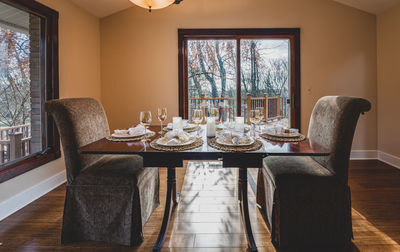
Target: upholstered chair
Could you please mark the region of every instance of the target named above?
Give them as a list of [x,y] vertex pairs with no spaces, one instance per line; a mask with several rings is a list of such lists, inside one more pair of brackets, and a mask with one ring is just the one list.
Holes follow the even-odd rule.
[[48,101],[45,106],[46,110],[54,119],[61,137],[66,167],[67,180],[61,239],[62,244],[86,240],[109,242],[130,246],[139,245],[143,240],[143,234],[142,229],[152,212],[159,204],[159,172],[157,168],[143,168],[143,161],[140,156],[132,155],[82,155],[77,151],[81,147],[105,137],[110,134],[108,122],[102,105],[96,100],[89,98],[75,98]]
[[320,247],[329,248],[349,246],[352,238],[351,201],[349,186],[347,182],[350,152],[356,125],[360,114],[370,110],[371,104],[366,100],[359,98],[336,96],[329,96],[319,99],[314,108],[310,120],[308,136],[312,143],[324,146],[330,151],[330,155],[323,157],[308,157],[304,156],[290,157],[268,157],[264,159],[264,167],[259,170],[257,190],[257,202],[261,207],[261,211],[271,231],[271,240],[279,248]]

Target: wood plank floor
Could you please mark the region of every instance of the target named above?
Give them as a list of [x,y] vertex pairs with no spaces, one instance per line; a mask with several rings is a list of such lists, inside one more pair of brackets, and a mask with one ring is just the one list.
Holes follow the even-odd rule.
[[[237,201],[237,169],[223,169],[214,162],[192,162],[187,165],[187,169],[177,169],[178,191],[182,191],[180,205],[175,209],[164,246],[164,251],[246,251],[246,240],[241,223]],[[400,170],[394,168],[377,161],[353,161],[350,168],[349,181],[352,191],[354,242],[353,246],[345,251],[400,251]],[[0,222],[0,240],[3,244],[0,251],[150,251],[156,239],[161,223],[165,192],[166,170],[161,168],[161,206],[157,208],[144,228],[145,240],[140,247],[134,248],[96,242],[83,242],[64,246],[60,246],[60,235],[65,186],[61,186]],[[254,193],[249,185],[249,195],[251,219],[259,251],[275,251],[270,241],[270,233],[256,207]],[[252,170],[253,181],[256,181],[256,170]],[[328,247],[322,251],[329,251]]]

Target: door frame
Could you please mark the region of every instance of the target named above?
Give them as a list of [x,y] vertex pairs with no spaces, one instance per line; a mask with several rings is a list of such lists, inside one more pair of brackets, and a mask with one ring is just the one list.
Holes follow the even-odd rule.
[[300,82],[301,82],[300,69],[300,28],[268,28],[266,29],[252,28],[250,29],[178,29],[178,63],[179,85],[179,115],[184,118],[188,118],[188,90],[187,45],[187,41],[191,39],[229,39],[237,41],[237,74],[237,101],[237,114],[241,115],[241,83],[240,68],[241,64],[240,59],[240,40],[245,39],[282,38],[290,40],[290,90],[291,126],[300,129],[301,123],[300,107],[301,103]]

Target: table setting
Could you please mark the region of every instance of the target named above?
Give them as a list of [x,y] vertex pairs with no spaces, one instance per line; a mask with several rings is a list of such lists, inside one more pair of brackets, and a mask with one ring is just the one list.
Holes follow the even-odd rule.
[[105,138],[108,140],[114,142],[124,142],[141,141],[152,137],[156,134],[153,131],[146,129],[146,127],[140,124],[139,125],[132,127],[128,129],[116,130],[114,130],[114,133],[109,136]]
[[279,125],[268,125],[262,128],[259,136],[267,140],[281,142],[298,142],[306,140],[306,136],[300,133],[298,129],[288,128],[278,124]]
[[144,111],[140,112],[140,124],[126,129],[117,129],[109,136],[105,138],[112,142],[132,142],[141,141],[145,143],[149,142],[150,147],[156,150],[176,152],[194,149],[204,145],[202,134],[206,133],[207,145],[217,150],[232,152],[238,152],[257,151],[263,146],[262,139],[278,142],[299,142],[306,139],[305,135],[300,134],[298,130],[285,127],[279,124],[261,126],[262,114],[259,110],[251,110],[249,116],[249,121],[250,125],[246,124],[244,117],[235,117],[234,120],[230,120],[223,122],[218,122],[219,117],[210,116],[205,118],[205,126],[200,126],[203,122],[203,117],[202,110],[194,110],[192,116],[192,121],[185,120],[180,117],[173,117],[171,122],[164,127],[163,124],[167,118],[167,108],[157,108],[157,117],[161,124],[161,130],[157,132],[160,135],[154,139],[153,138],[157,133],[148,129],[152,121],[151,111]]

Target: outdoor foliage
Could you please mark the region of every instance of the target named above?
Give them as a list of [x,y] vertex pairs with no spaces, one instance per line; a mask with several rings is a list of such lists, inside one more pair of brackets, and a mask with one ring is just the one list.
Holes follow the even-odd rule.
[[[189,97],[193,98],[197,98],[204,94],[208,97],[215,98],[231,98],[236,97],[237,66],[236,51],[236,40],[190,40],[188,43],[188,75]],[[289,78],[289,59],[287,50],[288,46],[287,41],[249,40],[241,40],[241,82],[241,92],[243,96],[249,93],[254,97],[262,97],[265,93],[272,97],[278,94],[282,96],[288,96]]]
[[14,126],[29,123],[30,119],[30,81],[29,58],[30,51],[29,36],[24,34],[5,29],[0,28],[0,126]]

